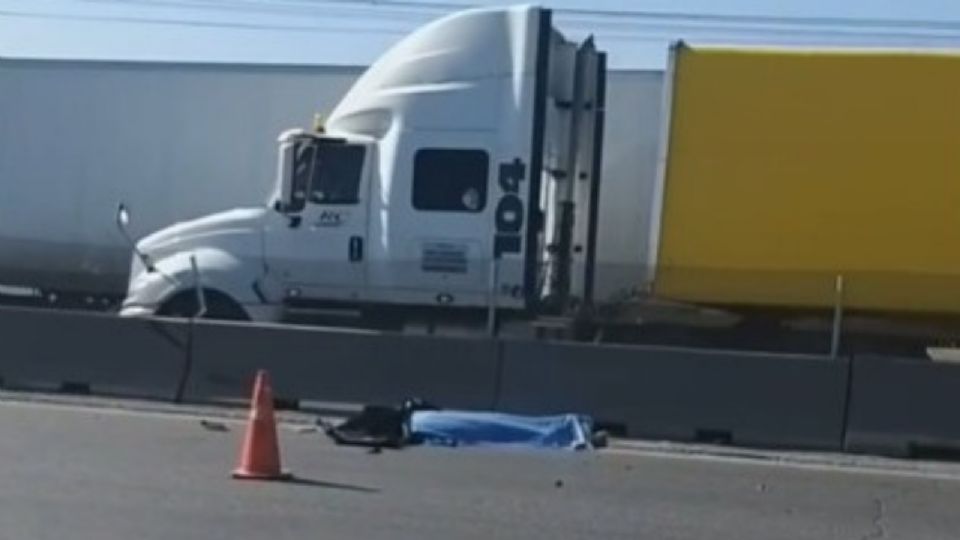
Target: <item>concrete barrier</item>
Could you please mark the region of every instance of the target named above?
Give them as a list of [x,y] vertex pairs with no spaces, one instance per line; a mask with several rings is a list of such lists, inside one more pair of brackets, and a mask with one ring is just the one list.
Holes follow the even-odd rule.
[[497,407],[503,411],[537,414],[568,412],[587,412],[600,422],[624,425],[628,436],[687,441],[717,441],[745,445],[839,450],[842,446],[848,361],[818,357],[709,351],[668,348],[517,342],[504,343],[502,380]]
[[[254,372],[259,368],[270,369],[279,399],[329,402],[391,404],[408,397],[420,397],[450,408],[497,409],[522,413],[585,412],[602,422],[623,425],[629,436],[685,440],[720,440],[735,444],[826,449],[842,449],[849,362],[818,357],[724,352],[687,349],[434,337],[203,321],[194,325],[192,363],[186,371],[188,322],[120,319],[115,315],[0,308],[0,378],[6,387],[48,390],[68,390],[169,400],[175,398],[180,380],[185,380],[187,402],[247,401]],[[903,453],[916,444],[944,445],[960,439],[960,430],[952,426],[952,404],[960,384],[960,366],[858,358],[855,365],[847,449]]]
[[3,308],[0,312],[0,375],[5,387],[34,390],[87,392],[119,396],[170,400],[174,398],[184,365],[186,336],[186,323],[173,321],[123,319],[111,314],[103,314],[36,309]]
[[196,325],[194,359],[186,394],[188,402],[248,400],[254,373],[259,368],[267,368],[271,374],[275,395],[282,400],[394,404],[405,398],[418,397],[449,407],[487,409],[492,407],[497,370],[497,344],[491,340],[462,338],[414,336],[299,327],[205,322]]
[[856,356],[853,365],[845,449],[852,452],[876,453],[903,457],[922,452],[960,451],[960,365],[913,359],[888,358],[872,356]]

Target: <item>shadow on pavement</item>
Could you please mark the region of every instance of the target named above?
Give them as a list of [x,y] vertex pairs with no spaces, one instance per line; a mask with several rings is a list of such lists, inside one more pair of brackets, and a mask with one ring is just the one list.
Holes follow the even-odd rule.
[[356,485],[316,480],[295,476],[285,482],[291,484],[332,489],[336,489],[370,494],[375,493],[380,493],[379,489]]

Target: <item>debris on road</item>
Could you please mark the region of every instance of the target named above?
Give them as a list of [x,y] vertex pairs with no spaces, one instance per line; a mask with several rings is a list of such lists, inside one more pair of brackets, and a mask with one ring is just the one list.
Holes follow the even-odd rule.
[[210,431],[219,432],[229,432],[230,430],[226,424],[221,422],[213,421],[206,419],[201,419],[200,422],[201,426]]

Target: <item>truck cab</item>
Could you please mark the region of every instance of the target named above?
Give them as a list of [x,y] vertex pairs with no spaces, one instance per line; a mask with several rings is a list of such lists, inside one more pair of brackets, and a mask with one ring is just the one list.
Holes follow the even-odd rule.
[[192,310],[199,291],[217,304],[217,311],[260,320],[280,320],[291,307],[332,304],[530,310],[547,302],[581,300],[590,293],[602,130],[604,58],[589,39],[581,43],[568,41],[552,27],[550,10],[527,6],[467,10],[428,24],[395,45],[360,77],[320,129],[287,131],[280,136],[277,176],[270,200],[260,209],[234,210],[175,225],[140,240],[122,315],[173,314],[172,303]]

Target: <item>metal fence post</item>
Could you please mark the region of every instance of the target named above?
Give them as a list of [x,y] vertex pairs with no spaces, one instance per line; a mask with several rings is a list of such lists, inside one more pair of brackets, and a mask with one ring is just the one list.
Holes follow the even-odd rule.
[[195,255],[191,255],[190,259],[191,267],[198,305],[197,310],[187,319],[187,337],[184,364],[174,399],[174,403],[182,403],[187,383],[191,374],[194,357],[193,355],[194,343],[194,332],[195,322],[197,318],[201,318],[206,314],[207,308],[203,291],[200,272],[197,264]]
[[497,332],[497,315],[496,311],[497,307],[498,269],[498,261],[496,257],[492,257],[489,270],[490,280],[488,305],[487,328],[488,333],[491,337],[495,337]]
[[844,279],[843,275],[837,275],[835,282],[835,294],[833,320],[830,353],[831,357],[838,358],[841,342],[842,321],[843,313],[843,305]]

